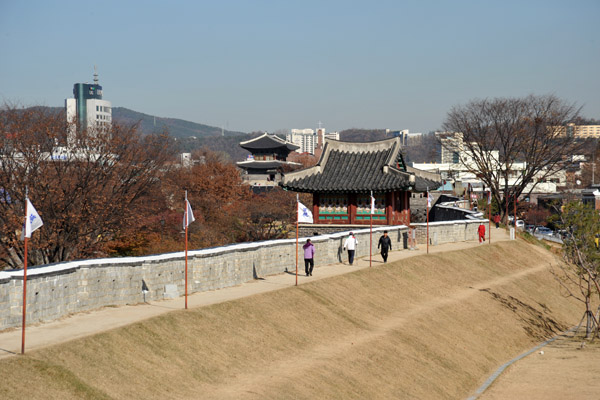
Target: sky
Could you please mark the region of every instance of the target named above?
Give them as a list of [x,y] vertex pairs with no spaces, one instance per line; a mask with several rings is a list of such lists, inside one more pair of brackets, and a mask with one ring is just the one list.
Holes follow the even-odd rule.
[[317,128],[320,121],[327,132],[353,128],[408,129],[412,132],[427,132],[440,129],[449,109],[473,99],[551,94],[582,107],[583,116],[600,119],[600,0],[514,0],[493,1],[489,0],[303,1],[176,1],[111,1],[0,0],[0,102],[23,105],[64,106],[64,99],[72,96],[73,83],[92,82],[96,64],[105,99],[115,107],[124,107],[155,116],[177,118],[243,132],[260,131],[274,132],[294,128]]

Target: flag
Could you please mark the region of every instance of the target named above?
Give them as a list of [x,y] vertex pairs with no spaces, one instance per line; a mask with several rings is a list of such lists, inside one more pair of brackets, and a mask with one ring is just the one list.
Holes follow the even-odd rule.
[[25,237],[30,238],[33,231],[37,230],[39,228],[43,225],[43,222],[39,215],[28,198],[26,199],[27,205],[27,215],[25,221],[24,233],[22,235],[22,239]]
[[371,191],[371,212],[370,212],[372,216],[375,212],[375,199]]
[[491,190],[488,193],[488,197],[487,201],[488,199],[487,204],[490,205],[492,203]]
[[430,208],[431,208],[433,201],[433,197],[428,191],[427,194],[427,207]]
[[311,211],[305,206],[302,203],[298,202],[298,217],[297,219],[299,223],[313,223],[313,216]]
[[[195,221],[195,220],[191,206],[188,200],[186,198],[186,212],[184,213],[183,222],[183,229],[185,230],[189,224]],[[186,222],[186,214],[187,216],[187,225]]]

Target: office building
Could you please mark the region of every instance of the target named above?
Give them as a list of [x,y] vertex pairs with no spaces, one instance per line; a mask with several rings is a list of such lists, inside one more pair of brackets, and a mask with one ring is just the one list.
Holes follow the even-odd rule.
[[300,153],[305,153],[314,154],[317,145],[318,139],[313,129],[291,129],[290,133],[286,135],[286,141],[294,144],[300,148],[296,151]]
[[94,84],[82,83],[78,83],[74,84],[73,92],[74,98],[69,98],[65,100],[65,104],[67,120],[71,125],[69,136],[69,141],[74,140],[73,135],[77,130],[82,131],[86,131],[95,133],[109,130],[112,123],[112,109],[111,102],[102,99],[103,91],[98,82],[98,73],[94,72]]

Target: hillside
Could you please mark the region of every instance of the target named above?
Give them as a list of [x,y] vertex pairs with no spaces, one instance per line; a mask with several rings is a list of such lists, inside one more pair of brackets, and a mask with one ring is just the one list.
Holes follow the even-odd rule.
[[148,134],[168,130],[171,136],[177,138],[186,138],[194,136],[198,138],[208,136],[237,136],[244,135],[246,133],[226,130],[216,127],[193,122],[174,118],[167,118],[157,117],[132,110],[122,107],[114,107],[112,110],[113,120],[127,124],[132,123],[140,123],[140,128],[143,133]]
[[466,398],[500,365],[523,351],[578,322],[581,312],[580,307],[562,296],[549,268],[557,262],[554,256],[542,248],[520,242],[501,242],[488,246],[478,246],[465,250],[420,256],[276,291],[186,311],[176,311],[104,333],[31,352],[22,357],[0,359],[0,369],[10,372],[11,379],[0,380],[0,398],[96,398],[161,399],[165,398],[254,399],[443,398]]

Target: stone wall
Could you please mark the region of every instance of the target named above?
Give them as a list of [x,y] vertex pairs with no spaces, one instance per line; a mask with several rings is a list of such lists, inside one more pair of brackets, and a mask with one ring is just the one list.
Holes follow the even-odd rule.
[[[183,252],[152,256],[86,260],[29,268],[27,284],[27,323],[51,321],[70,314],[99,308],[105,306],[116,306],[183,295],[185,283],[185,260]],[[255,279],[285,272],[295,273],[296,255],[296,239],[287,239],[252,243],[245,243],[188,252],[188,294],[238,285]],[[23,271],[0,271],[0,330],[20,326],[22,318]],[[476,240],[478,221],[431,222],[430,227],[430,239],[433,246],[435,235],[438,244],[457,241]],[[316,247],[315,266],[348,261],[342,249],[348,231],[310,237]],[[387,229],[395,250],[408,248],[408,227],[404,226],[373,227],[372,253],[377,255],[377,242],[383,231]],[[360,230],[352,229],[358,241],[356,256],[360,258],[369,255],[369,228]],[[413,224],[418,243],[426,243],[426,224]],[[302,236],[299,240],[299,272],[304,272],[302,246],[307,238]],[[149,291],[144,295],[142,287],[144,281]],[[167,285],[175,291],[167,290]]]
[[[110,306],[141,303],[145,300],[155,300],[172,297],[173,293],[167,289],[167,284],[175,290],[175,296],[183,296],[185,291],[185,258],[183,252],[153,256],[87,260],[29,268],[27,284],[27,323],[35,323],[54,320],[69,314]],[[279,240],[239,244],[188,252],[188,294],[238,285],[260,277],[287,272],[295,273],[296,255],[296,239]],[[0,272],[0,330],[21,325],[22,317],[23,271]],[[310,236],[316,248],[315,262],[316,266],[348,260],[341,249],[348,232]],[[397,249],[402,248],[399,244],[406,240],[408,227],[403,226],[373,228],[373,254],[377,249],[377,241],[383,230],[387,229]],[[354,230],[358,242],[357,257],[363,257],[369,254],[369,229]],[[304,271],[302,246],[307,238],[301,237],[299,241],[299,271]],[[144,281],[149,290],[144,296],[142,287]]]
[[[456,242],[472,240],[478,240],[478,235],[477,230],[482,221],[486,228],[486,236],[487,238],[488,220],[460,220],[458,221],[431,222],[429,225],[429,233],[430,245],[434,245],[452,242]],[[427,244],[427,223],[419,223],[417,224],[411,224],[411,229],[415,230],[417,244]]]

